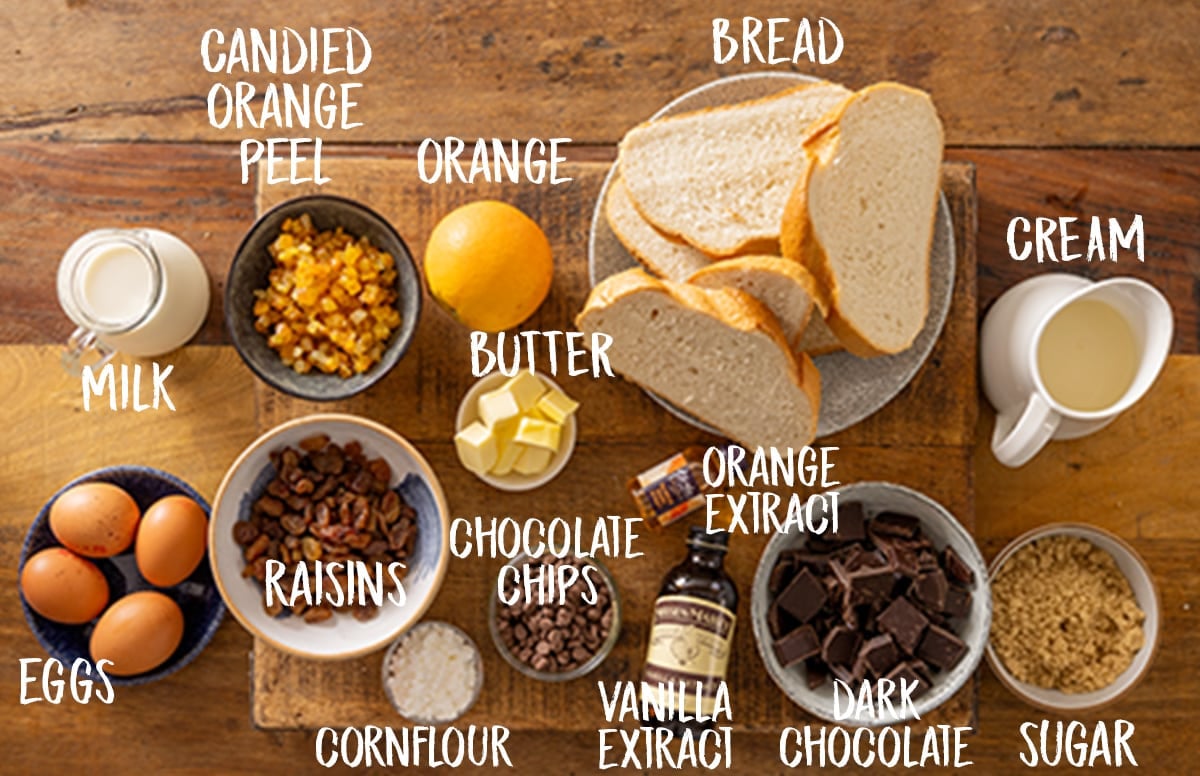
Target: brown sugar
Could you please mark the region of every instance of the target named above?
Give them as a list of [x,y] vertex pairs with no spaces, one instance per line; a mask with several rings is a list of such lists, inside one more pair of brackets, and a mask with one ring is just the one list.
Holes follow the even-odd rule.
[[1008,671],[1020,681],[1069,693],[1091,692],[1108,686],[1128,667],[1143,644],[1143,614],[1126,579],[1110,554],[1084,539],[1070,536],[1050,536],[1036,541],[1014,553],[998,572],[993,584],[993,616],[990,643]]

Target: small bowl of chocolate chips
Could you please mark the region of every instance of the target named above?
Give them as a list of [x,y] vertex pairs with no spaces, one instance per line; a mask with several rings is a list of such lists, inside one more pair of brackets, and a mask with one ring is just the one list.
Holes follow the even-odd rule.
[[[751,598],[753,628],[758,650],[772,679],[793,702],[819,718],[847,725],[895,725],[921,717],[954,696],[974,672],[984,652],[991,620],[991,600],[986,567],[973,538],[946,508],[920,493],[891,483],[869,482],[850,485],[837,490],[837,527],[820,534],[807,534],[794,524],[768,541],[756,571]],[[831,503],[827,503],[825,517],[831,517]]]
[[573,556],[557,557],[548,554],[539,557],[519,556],[503,566],[497,595],[492,596],[489,607],[489,627],[496,649],[508,664],[524,675],[543,681],[567,681],[587,675],[605,660],[618,640],[621,622],[621,605],[615,581],[610,573],[598,560]]

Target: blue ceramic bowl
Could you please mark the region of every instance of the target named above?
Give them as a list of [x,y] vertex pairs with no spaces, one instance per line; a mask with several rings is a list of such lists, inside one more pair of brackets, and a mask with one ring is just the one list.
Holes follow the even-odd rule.
[[[384,377],[403,357],[415,336],[422,305],[422,288],[420,274],[405,242],[387,220],[364,205],[345,198],[326,195],[308,195],[283,202],[262,215],[251,228],[238,248],[227,275],[224,299],[224,317],[233,345],[247,366],[262,380],[278,390],[299,398],[316,401],[331,401],[344,399],[366,390]],[[365,372],[348,378],[314,371],[302,375],[284,364],[277,353],[267,344],[267,337],[254,329],[254,291],[266,287],[274,262],[267,249],[279,235],[284,221],[308,213],[319,232],[341,226],[350,236],[368,238],[375,247],[392,255],[396,271],[397,308],[401,317],[400,326],[392,333],[381,360]]]
[[[225,607],[214,583],[209,563],[203,559],[189,578],[171,588],[157,588],[140,576],[132,547],[114,557],[90,559],[106,577],[110,588],[110,604],[127,594],[141,590],[157,590],[171,597],[181,608],[184,618],[184,632],[179,646],[170,658],[152,671],[133,676],[107,676],[114,686],[129,686],[149,683],[168,676],[193,661],[212,639],[225,614]],[[145,466],[114,466],[97,470],[77,478],[63,487],[42,507],[26,535],[19,561],[18,578],[28,558],[43,549],[60,545],[49,528],[49,507],[69,488],[87,482],[106,482],[120,487],[129,493],[143,513],[158,499],[172,495],[184,495],[196,501],[208,516],[210,506],[194,489],[170,474]],[[96,621],[81,625],[67,625],[55,622],[35,613],[21,594],[21,602],[25,617],[33,633],[49,655],[69,667],[80,657],[90,662],[89,641]]]

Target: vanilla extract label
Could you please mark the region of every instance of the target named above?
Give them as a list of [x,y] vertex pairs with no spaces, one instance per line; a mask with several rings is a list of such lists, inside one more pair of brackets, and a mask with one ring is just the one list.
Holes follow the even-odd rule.
[[646,663],[643,672],[642,694],[651,703],[662,707],[666,701],[663,688],[678,682],[697,683],[697,704],[701,713],[710,714],[714,711],[718,689],[722,686],[731,650],[736,616],[722,606],[689,596],[670,595],[660,597],[655,603]]

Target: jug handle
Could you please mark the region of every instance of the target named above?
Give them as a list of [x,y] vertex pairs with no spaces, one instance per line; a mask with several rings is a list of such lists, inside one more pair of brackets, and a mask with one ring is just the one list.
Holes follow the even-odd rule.
[[1014,421],[1011,413],[1003,413],[997,416],[992,442],[992,450],[998,461],[1009,467],[1014,468],[1024,465],[1049,441],[1059,425],[1060,415],[1054,411],[1040,393],[1034,392],[1029,398]]

